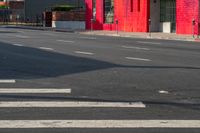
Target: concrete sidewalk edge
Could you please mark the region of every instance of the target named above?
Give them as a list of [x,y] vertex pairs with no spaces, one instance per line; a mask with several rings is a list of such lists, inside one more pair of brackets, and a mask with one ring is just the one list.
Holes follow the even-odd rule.
[[[94,31],[96,32],[86,31],[84,32],[79,32],[80,34],[91,35],[107,36],[117,37],[121,37],[134,38],[148,39],[152,39],[167,40],[172,40],[185,41],[200,42],[200,38],[192,38],[192,36],[190,37],[184,37],[184,35],[178,35],[174,37],[169,37],[165,36],[167,37],[157,36],[156,35],[149,37],[151,36],[147,35],[149,33],[145,33],[142,35],[137,35],[137,32],[136,35],[134,35],[130,33],[130,34],[110,33],[106,33],[105,31],[105,33]],[[182,36],[180,37],[177,36]],[[161,32],[160,34],[162,34]]]

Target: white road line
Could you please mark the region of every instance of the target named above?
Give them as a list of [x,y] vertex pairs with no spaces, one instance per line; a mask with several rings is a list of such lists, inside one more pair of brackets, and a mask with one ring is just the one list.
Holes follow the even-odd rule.
[[29,36],[20,35],[16,35],[15,37],[22,38],[29,38]]
[[24,45],[20,44],[13,44],[11,45],[22,47]]
[[131,60],[144,61],[148,61],[148,62],[152,60],[148,59],[141,58],[129,57],[124,57],[127,59]]
[[137,41],[137,43],[148,44],[160,44],[162,43],[154,42],[149,42],[141,41]]
[[136,47],[130,46],[122,46],[122,48],[131,49],[144,50],[150,51],[149,50],[151,49],[147,48]]
[[169,92],[164,90],[157,91],[161,94],[169,94]]
[[8,102],[4,101],[6,102],[0,102],[0,108],[13,107],[13,108],[16,107],[20,108],[23,107],[29,108],[30,107],[62,107],[92,107],[103,108],[110,107],[127,108],[144,108],[147,106],[141,102],[126,103],[116,102],[91,102],[73,101],[66,101],[68,102],[63,101],[57,102],[59,101],[52,101],[54,102],[49,101],[43,102],[45,101],[28,101],[12,102]]
[[50,89],[39,89],[41,88],[33,89],[26,89],[22,88],[24,89],[20,88],[5,88],[1,89],[0,87],[0,93],[71,93],[71,89],[52,89],[54,88]]
[[54,49],[53,48],[43,47],[39,47],[39,49],[46,50],[48,50],[53,51]]
[[97,38],[93,37],[79,37],[80,39],[84,39],[95,40]]
[[42,33],[43,35],[54,36],[56,35],[52,33]]
[[0,120],[0,128],[185,128],[200,128],[200,120]]
[[61,42],[70,43],[74,43],[74,41],[66,40],[57,40],[55,41]]
[[16,83],[16,80],[12,80],[14,79],[10,80],[4,79],[6,80],[0,80],[0,83]]
[[75,53],[80,54],[90,55],[94,55],[94,53],[81,51],[75,51]]

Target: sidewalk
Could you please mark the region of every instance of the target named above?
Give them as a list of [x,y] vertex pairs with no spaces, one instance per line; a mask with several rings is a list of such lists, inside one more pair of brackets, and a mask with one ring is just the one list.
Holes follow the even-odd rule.
[[121,32],[121,31],[117,33],[116,31],[112,31],[94,30],[95,31],[82,30],[64,29],[60,28],[44,27],[38,26],[40,27],[34,26],[28,26],[16,25],[18,26],[12,25],[13,26],[9,25],[11,26],[4,26],[2,27],[11,28],[27,29],[34,30],[43,30],[47,31],[64,32],[71,32],[80,34],[91,35],[109,36],[121,37],[136,38],[141,38],[146,39],[144,38],[151,39],[155,39],[172,40],[190,41],[196,42],[200,42],[200,36],[198,39],[196,35],[194,39],[192,35],[180,35],[173,33],[166,33],[154,32],[150,34],[149,33],[139,32]]
[[150,34],[149,33],[135,32],[118,32],[118,33],[115,31],[83,31],[85,32],[80,32],[80,34],[93,35],[110,36],[122,37],[137,38],[141,38],[156,39],[173,40],[190,41],[200,42],[200,38],[195,37],[194,39],[192,35],[178,35],[174,33],[162,33],[154,32]]
[[35,30],[41,30],[48,31],[63,32],[76,32],[74,30],[70,29],[55,28],[49,27],[35,26],[30,26],[16,25],[1,25],[1,27],[6,28],[13,28],[20,29]]

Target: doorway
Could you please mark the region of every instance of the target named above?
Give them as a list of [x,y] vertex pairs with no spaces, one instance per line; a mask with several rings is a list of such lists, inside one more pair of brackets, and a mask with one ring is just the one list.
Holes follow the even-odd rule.
[[176,0],[150,0],[150,13],[151,23],[150,30],[153,32],[163,32],[167,33],[176,32]]

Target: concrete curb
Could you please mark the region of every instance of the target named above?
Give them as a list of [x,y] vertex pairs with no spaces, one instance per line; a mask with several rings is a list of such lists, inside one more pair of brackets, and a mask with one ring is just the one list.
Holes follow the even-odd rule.
[[74,30],[68,29],[60,29],[48,27],[41,27],[27,26],[2,26],[5,28],[15,28],[20,29],[35,30],[48,31],[63,32],[76,32]]
[[164,37],[157,37],[159,36],[155,37],[155,36],[150,37],[146,35],[143,36],[139,35],[127,35],[117,34],[103,33],[96,33],[84,32],[80,32],[80,34],[91,35],[107,36],[120,37],[135,38],[152,39],[167,40],[171,40],[184,41],[199,42],[200,40],[200,39],[188,38],[178,38]]

